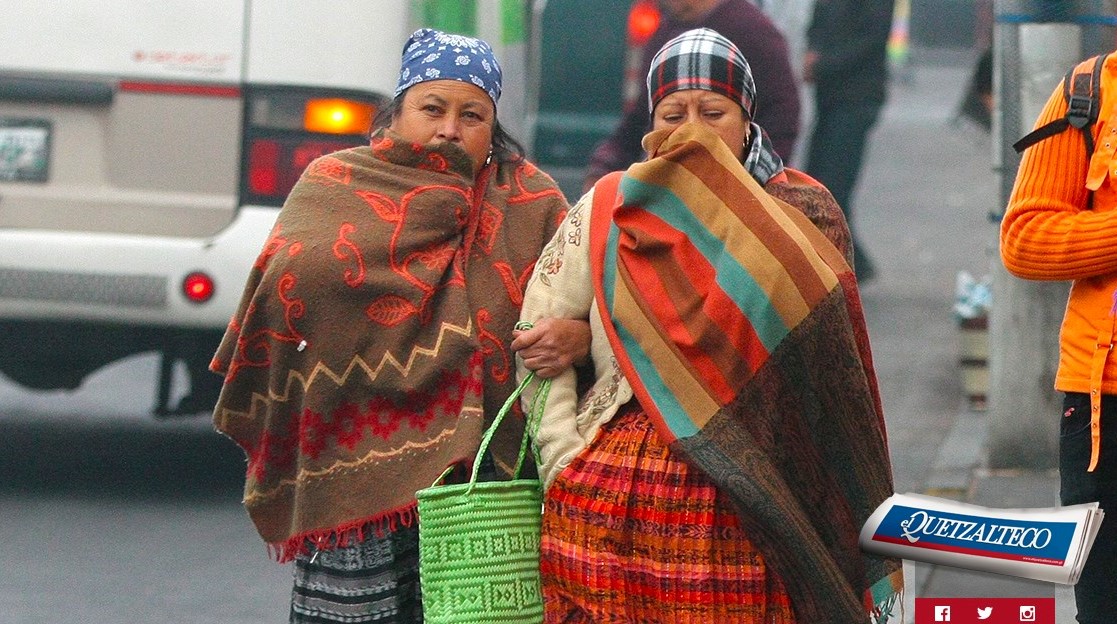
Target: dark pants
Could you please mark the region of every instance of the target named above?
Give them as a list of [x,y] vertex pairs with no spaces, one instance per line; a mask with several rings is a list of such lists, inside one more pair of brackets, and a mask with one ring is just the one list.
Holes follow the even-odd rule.
[[1102,400],[1101,452],[1098,465],[1094,472],[1087,472],[1090,456],[1090,397],[1083,393],[1067,393],[1064,399],[1064,412],[1060,428],[1060,447],[1061,505],[1098,502],[1106,514],[1091,550],[1079,581],[1075,586],[1078,622],[1084,624],[1113,623],[1117,617],[1117,396],[1106,395]]
[[808,150],[805,168],[807,173],[818,180],[830,190],[845,215],[854,239],[854,263],[859,277],[872,273],[872,266],[857,238],[853,228],[852,196],[860,174],[870,132],[877,121],[882,104],[877,102],[862,102],[837,101],[816,92],[815,109],[815,123]]

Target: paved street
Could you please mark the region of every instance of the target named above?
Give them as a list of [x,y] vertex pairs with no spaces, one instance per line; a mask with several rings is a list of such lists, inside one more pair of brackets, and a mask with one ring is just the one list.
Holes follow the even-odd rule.
[[243,486],[244,454],[230,441],[213,432],[208,416],[160,421],[150,416],[158,361],[154,354],[125,359],[93,374],[77,392],[24,390],[0,377],[0,535],[0,624],[260,624],[285,622],[291,586],[291,568],[271,562],[240,502]]
[[[952,311],[956,274],[965,270],[978,277],[988,272],[991,262],[999,262],[996,252],[997,227],[986,215],[1000,203],[997,178],[992,166],[991,138],[973,124],[952,122],[970,70],[963,57],[913,65],[910,80],[893,83],[890,101],[877,128],[856,199],[853,226],[878,266],[877,278],[862,289],[889,432],[897,491],[928,493],[991,507],[1048,507],[1058,505],[1058,476],[1048,473],[991,472],[983,469],[987,414],[970,409],[963,393],[959,364],[960,336]],[[913,597],[1056,597],[1058,623],[1074,622],[1072,589],[1059,585],[925,564],[909,564],[909,622]]]

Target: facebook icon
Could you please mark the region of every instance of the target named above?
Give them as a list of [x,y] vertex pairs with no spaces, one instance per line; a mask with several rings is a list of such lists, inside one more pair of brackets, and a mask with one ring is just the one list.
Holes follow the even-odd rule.
[[951,621],[951,606],[942,606],[936,605],[934,608],[934,618],[936,622],[947,622]]

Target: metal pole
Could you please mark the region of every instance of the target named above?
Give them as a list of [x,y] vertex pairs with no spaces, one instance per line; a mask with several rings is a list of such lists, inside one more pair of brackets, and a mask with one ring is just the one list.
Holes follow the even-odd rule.
[[[988,467],[1046,469],[1057,467],[1057,429],[1055,418],[1061,406],[1061,397],[1053,388],[1058,355],[1058,337],[1069,284],[1020,280],[1008,274],[998,256],[993,262],[993,307],[990,317],[990,363]],[[1117,0],[995,0],[994,95],[998,109],[994,116],[994,167],[1000,177],[1000,206],[991,216],[998,225],[1014,184],[1019,158],[1010,145],[1031,129],[1049,95],[1069,68],[1088,57],[1114,49]]]

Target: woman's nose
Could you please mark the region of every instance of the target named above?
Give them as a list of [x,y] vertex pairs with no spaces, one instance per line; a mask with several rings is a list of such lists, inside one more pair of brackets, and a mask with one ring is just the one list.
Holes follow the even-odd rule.
[[461,139],[459,122],[456,116],[450,115],[445,115],[439,122],[438,129],[436,135],[438,139],[449,142],[459,142]]

